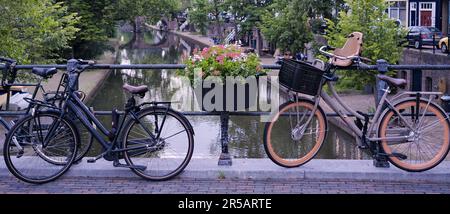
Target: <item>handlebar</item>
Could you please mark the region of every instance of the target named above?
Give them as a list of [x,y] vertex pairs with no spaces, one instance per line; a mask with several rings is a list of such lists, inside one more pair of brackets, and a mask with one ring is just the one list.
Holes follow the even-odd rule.
[[95,61],[91,60],[88,60],[78,59],[78,62],[82,65],[90,65],[90,66],[95,64]]
[[69,59],[67,63],[67,69],[68,73],[81,73],[85,70],[91,66],[95,64],[95,61],[90,60],[76,59]]
[[[9,86],[14,83],[17,75],[17,68],[16,70],[17,61],[13,59],[4,57],[0,57],[0,62],[4,62],[5,64],[5,66],[2,72],[1,85],[2,87]],[[9,79],[8,77],[9,75]]]

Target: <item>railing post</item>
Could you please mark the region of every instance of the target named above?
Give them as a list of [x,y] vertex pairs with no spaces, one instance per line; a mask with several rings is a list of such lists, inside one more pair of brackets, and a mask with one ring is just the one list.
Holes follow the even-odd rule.
[[221,112],[220,116],[221,136],[221,145],[222,149],[221,154],[219,158],[218,165],[223,166],[231,166],[232,164],[232,160],[228,150],[229,137],[228,135],[229,117],[229,113],[227,112]]
[[433,54],[435,54],[436,46],[436,35],[434,32],[433,37]]
[[[376,105],[377,107],[384,93],[384,91],[387,87],[387,83],[384,81],[377,78],[376,79],[376,91],[375,89],[376,97]],[[388,63],[386,60],[380,59],[382,60],[377,60],[377,64],[378,72],[381,74],[386,74],[388,71]]]
[[[390,165],[385,155],[381,155],[379,154],[381,150],[380,146],[381,145],[375,142],[371,142],[371,148],[376,148],[376,152],[375,156],[373,160],[373,164],[375,167],[384,168],[389,168]],[[376,106],[378,106],[384,93],[388,86],[386,82],[377,78],[376,79]],[[386,74],[388,71],[388,67],[389,63],[385,60],[383,59],[379,59],[381,60],[377,60],[377,64],[378,72],[381,74]],[[387,106],[383,106],[384,109]]]
[[411,90],[414,91],[421,91],[422,89],[422,70],[418,69],[414,69],[413,71],[412,69],[412,82]]

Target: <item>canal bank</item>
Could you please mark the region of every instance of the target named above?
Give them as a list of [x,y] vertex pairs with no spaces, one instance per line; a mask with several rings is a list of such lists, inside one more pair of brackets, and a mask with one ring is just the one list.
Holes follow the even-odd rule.
[[[175,31],[169,31],[169,32],[181,37],[184,39],[191,41],[189,42],[194,42],[202,44],[204,46],[205,46],[209,47],[214,45],[214,43],[211,38],[207,37],[208,36],[203,36],[199,34],[194,34],[190,32],[182,32],[174,30]],[[145,25],[149,28],[157,31],[160,29],[153,25],[151,25],[146,23]]]

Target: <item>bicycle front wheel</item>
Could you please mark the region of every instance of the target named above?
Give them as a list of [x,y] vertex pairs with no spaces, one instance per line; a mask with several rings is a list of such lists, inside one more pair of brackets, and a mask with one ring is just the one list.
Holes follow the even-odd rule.
[[[33,116],[27,116],[18,121],[12,128],[8,134],[4,146],[4,157],[6,165],[12,174],[18,178],[26,182],[39,184],[49,182],[54,180],[66,172],[70,167],[76,155],[79,138],[78,132],[76,128],[70,120],[60,119],[58,113],[46,112],[38,112]],[[48,137],[50,139],[48,143],[44,143],[44,139]],[[49,130],[53,130],[50,134]]]
[[314,113],[314,102],[307,100],[302,100],[299,102],[289,102],[281,105],[279,111],[270,122],[266,124],[264,132],[264,147],[268,156],[274,163],[287,168],[300,166],[313,159],[320,149],[326,137],[327,125],[325,115],[320,106]]
[[[386,154],[399,154],[403,156],[389,155],[389,161],[396,166],[407,171],[418,172],[427,170],[434,167],[444,160],[448,152],[450,143],[449,140],[449,123],[447,115],[434,103],[421,100],[418,104],[414,98],[395,105],[394,108],[401,114],[397,114],[394,110],[390,110],[384,115],[379,127],[379,137],[385,140],[381,140],[381,146]],[[388,140],[392,138],[395,140]]]
[[129,119],[124,128],[123,148],[127,151],[124,152],[124,157],[127,163],[136,174],[146,179],[158,181],[171,179],[183,171],[189,162],[193,153],[194,143],[193,132],[189,123],[182,115],[174,111],[163,108],[155,107],[142,110],[138,115],[139,120]]

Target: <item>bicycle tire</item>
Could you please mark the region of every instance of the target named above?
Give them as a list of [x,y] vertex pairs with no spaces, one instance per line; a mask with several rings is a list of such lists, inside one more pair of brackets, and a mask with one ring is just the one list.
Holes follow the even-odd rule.
[[[70,132],[68,147],[69,154],[65,158],[65,164],[55,164],[48,160],[43,160],[53,165],[48,165],[48,168],[39,168],[38,170],[34,169],[34,166],[29,166],[25,165],[24,170],[30,170],[33,172],[43,173],[52,170],[51,167],[61,166],[61,169],[54,170],[57,172],[47,175],[39,175],[38,178],[33,178],[24,174],[23,170],[19,170],[17,164],[14,163],[17,159],[19,163],[24,154],[20,155],[20,153],[13,158],[11,153],[16,145],[13,140],[13,137],[24,139],[28,137],[19,135],[23,130],[30,129],[30,127],[22,127],[37,117],[48,117],[59,118],[60,115],[56,112],[36,112],[35,115],[29,115],[21,118],[9,131],[4,144],[4,157],[5,163],[10,172],[16,177],[21,180],[29,183],[40,184],[46,183],[54,180],[63,175],[71,166],[75,158],[77,150],[76,144],[79,142],[79,136],[76,127],[73,122],[65,118],[61,119],[62,124],[66,126]],[[43,163],[35,163],[40,160],[35,158],[31,161],[27,160],[23,160],[22,163],[41,165],[38,167],[42,167]],[[36,144],[32,144],[30,151],[36,151]],[[37,153],[38,158],[42,158],[42,154]],[[31,126],[33,132],[36,126]],[[66,150],[60,148],[56,151]],[[28,145],[22,142],[22,146]],[[33,156],[29,156],[28,158],[33,158]],[[60,155],[55,153],[51,154]],[[75,142],[71,142],[72,139]]]
[[[413,121],[418,121],[431,118],[433,113],[438,120],[440,126],[435,128],[429,136],[438,138],[431,141],[427,141],[427,144],[422,147],[428,151],[426,152],[432,152],[433,148],[437,148],[436,153],[428,153],[432,155],[431,159],[420,164],[421,158],[425,158],[420,150],[421,145],[426,141],[422,141],[430,138],[422,136],[424,130],[417,132],[409,129],[403,120],[396,120],[392,118],[397,114],[391,109],[385,112],[379,125],[378,134],[380,138],[385,138],[387,134],[393,135],[404,134],[404,135],[413,133],[415,135],[409,138],[412,140],[407,140],[395,143],[391,142],[389,146],[388,140],[383,140],[380,142],[382,151],[387,154],[398,153],[406,155],[406,159],[402,161],[400,157],[391,156],[387,156],[390,163],[403,170],[411,172],[422,172],[433,168],[443,161],[446,157],[450,148],[450,143],[449,139],[450,135],[450,124],[447,115],[439,106],[432,102],[428,105],[427,101],[420,99],[419,109],[429,109],[431,112],[424,111],[418,115],[429,115],[418,120],[411,118],[414,116],[407,116],[405,120],[409,118]],[[410,98],[394,105],[394,108],[408,115],[408,110],[411,110],[410,114],[415,111],[414,109],[417,104],[415,98]],[[419,152],[413,154],[412,147],[414,143]],[[419,159],[412,163],[408,163],[407,161],[414,159],[412,158]],[[439,148],[435,146],[435,144],[441,142],[442,144]],[[394,128],[392,127],[398,124],[398,127]],[[409,141],[409,148],[406,148],[408,143]],[[410,153],[404,154],[405,151]]]
[[[312,147],[308,150],[302,148],[306,144],[299,145],[301,142],[291,142],[285,137],[291,135],[290,140],[296,141],[291,134],[292,130],[286,131],[286,124],[282,124],[286,120],[280,121],[279,119],[282,114],[294,108],[303,107],[312,111],[314,107],[314,102],[310,100],[300,99],[299,102],[294,102],[290,101],[283,104],[279,107],[279,111],[274,115],[270,122],[266,123],[264,131],[263,143],[267,155],[273,162],[280,166],[288,168],[298,167],[305,164],[314,158],[320,150],[323,144],[327,134],[328,126],[325,114],[319,105],[313,118],[318,118],[314,121],[311,121],[310,124],[315,124],[319,129],[315,136],[311,135],[316,138],[315,141],[311,138]],[[283,133],[274,134],[274,127],[279,124],[281,124],[279,129],[276,129]],[[303,155],[297,155],[294,152],[300,153],[307,152]],[[291,116],[289,116],[289,122],[292,128]],[[305,139],[303,134],[298,140]],[[272,139],[273,135],[277,139]],[[304,129],[308,129],[309,126]]]
[[[161,107],[150,107],[140,111],[137,115],[141,122],[144,117],[149,120],[156,115],[156,117],[164,115],[172,117],[178,124],[178,128],[183,130],[177,130],[181,133],[187,133],[184,135],[177,136],[179,140],[177,145],[180,149],[181,146],[187,146],[185,154],[184,152],[177,153],[173,147],[170,147],[172,153],[166,152],[171,144],[170,142],[165,142],[170,138],[163,139],[161,145],[162,149],[151,152],[145,152],[144,157],[148,154],[155,156],[157,158],[148,157],[148,159],[155,159],[155,164],[159,166],[160,163],[165,162],[169,168],[171,167],[168,161],[177,161],[181,163],[172,164],[174,169],[156,169],[157,166],[150,167],[150,170],[145,170],[133,168],[130,169],[138,175],[143,178],[154,181],[159,181],[168,180],[176,176],[182,172],[189,163],[193,153],[194,143],[193,131],[189,123],[183,115],[175,111]],[[130,148],[138,143],[133,143],[130,137],[130,133],[134,125],[141,124],[144,122],[138,123],[133,119],[129,119],[124,125],[123,134],[123,142],[122,149]],[[125,161],[129,165],[140,165],[136,162],[144,160],[142,159],[132,157],[145,151],[130,150],[123,153]],[[148,151],[159,146],[157,143],[144,137],[144,139],[138,139],[142,142],[145,142],[148,147]],[[187,139],[187,145],[180,144],[179,141]],[[166,118],[165,127],[174,127],[167,124],[169,118]],[[146,165],[148,169],[151,164],[149,160]],[[161,135],[168,129],[160,131]],[[155,175],[158,173],[165,173],[161,175]],[[177,132],[170,132],[172,134]],[[165,155],[167,158],[163,159]]]

